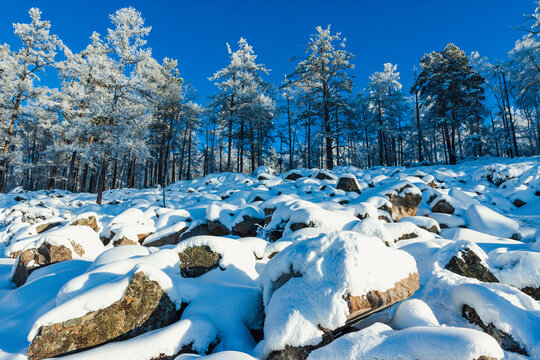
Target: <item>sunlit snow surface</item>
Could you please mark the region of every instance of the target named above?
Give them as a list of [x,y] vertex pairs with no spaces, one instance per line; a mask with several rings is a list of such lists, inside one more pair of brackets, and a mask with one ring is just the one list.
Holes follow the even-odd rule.
[[[416,270],[420,277],[420,289],[409,299],[371,316],[356,326],[360,329],[312,352],[309,359],[417,359],[475,359],[482,355],[498,358],[521,359],[525,356],[502,350],[494,339],[461,316],[464,303],[475,309],[482,320],[507,333],[534,359],[540,359],[540,303],[519,289],[540,286],[540,157],[515,159],[484,158],[451,166],[381,167],[365,170],[348,167],[334,168],[329,179],[318,180],[318,170],[298,169],[293,172],[302,176],[294,181],[285,179],[291,172],[277,176],[270,168],[260,168],[252,175],[222,173],[191,181],[178,182],[165,189],[119,189],[105,192],[102,206],[95,205],[95,194],[73,194],[62,190],[29,192],[17,188],[8,194],[0,194],[0,293],[0,359],[25,359],[27,347],[41,326],[68,320],[108,306],[121,297],[133,273],[140,271],[159,284],[178,308],[188,303],[179,322],[128,340],[114,342],[66,357],[70,359],[150,359],[161,354],[176,354],[188,343],[200,355],[182,354],[177,359],[203,359],[210,344],[216,345],[207,359],[257,359],[288,345],[318,344],[323,336],[318,324],[333,328],[343,324],[347,315],[342,292],[382,290]],[[73,251],[74,243],[83,249],[85,254],[35,270],[19,289],[11,280],[18,252],[38,247],[44,242],[65,246]],[[182,278],[177,254],[191,246],[206,246],[221,255],[219,267],[197,278]],[[189,238],[175,245],[152,247],[137,245],[114,247],[113,243],[121,238],[137,241],[140,234],[147,236],[141,242],[146,244],[207,222],[219,223],[232,234],[222,237],[206,235]],[[465,248],[472,249],[500,283],[486,283],[453,273],[445,268],[449,260]],[[396,196],[401,192],[423,196],[416,215],[387,223],[379,218],[388,217],[389,194]],[[246,218],[268,219],[255,236],[240,238],[234,234],[234,228]],[[302,278],[294,278],[274,292],[272,282],[290,268],[302,272]],[[336,189],[338,178],[354,175],[361,194]],[[98,217],[99,233],[84,226],[70,226],[74,219],[91,215]],[[434,213],[433,204],[443,199],[454,208],[452,214]],[[252,336],[253,330],[264,330],[265,338],[259,342]],[[58,223],[56,227],[38,234],[41,224]],[[99,238],[111,239],[105,246]]]

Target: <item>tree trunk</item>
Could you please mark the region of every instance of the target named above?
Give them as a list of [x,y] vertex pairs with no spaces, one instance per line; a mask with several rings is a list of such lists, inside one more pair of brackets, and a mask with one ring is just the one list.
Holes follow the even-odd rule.
[[515,156],[520,156],[519,153],[517,142],[516,134],[515,130],[513,117],[509,101],[509,97],[507,88],[505,75],[503,71],[502,75],[503,81],[506,100],[506,104],[507,104],[511,130]]
[[102,161],[100,176],[98,187],[98,192],[97,197],[96,204],[101,205],[102,201],[103,193],[105,189],[106,174],[107,168],[107,162],[108,160],[107,155],[104,155]]

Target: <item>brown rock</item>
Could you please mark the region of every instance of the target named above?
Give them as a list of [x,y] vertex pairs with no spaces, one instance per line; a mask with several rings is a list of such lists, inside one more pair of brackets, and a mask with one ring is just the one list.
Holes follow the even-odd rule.
[[[274,292],[282,286],[292,278],[300,277],[303,275],[299,272],[297,272],[291,267],[289,271],[289,272],[280,275],[280,277],[273,282],[272,287],[272,293]],[[277,252],[273,252],[268,258],[270,259],[277,254]]]
[[87,226],[91,228],[96,232],[99,232],[100,229],[99,224],[96,217],[92,215],[91,215],[87,217],[82,217],[75,220],[70,223],[69,225],[83,225]]
[[264,227],[265,219],[261,219],[248,216],[244,216],[243,221],[236,224],[233,228],[233,234],[243,237],[255,237],[260,227]]
[[337,189],[343,190],[347,192],[356,192],[360,194],[360,189],[358,185],[358,183],[355,176],[353,175],[347,175],[349,176],[344,176],[340,177],[336,186]]
[[179,253],[181,276],[187,278],[192,278],[201,276],[209,271],[218,267],[221,256],[220,254],[213,251],[207,246],[192,246]]
[[[115,246],[132,245],[137,245],[142,243],[148,236],[152,234],[153,233],[144,233],[142,234],[137,234],[137,240],[131,239],[126,237],[122,237],[113,241],[113,245]],[[111,239],[115,237],[115,233],[111,231]],[[109,239],[108,238],[107,243],[111,240]]]
[[[21,253],[16,264],[16,268],[12,280],[18,287],[23,285],[26,281],[28,277],[34,270],[51,264],[72,259],[72,253],[70,249],[65,246],[61,245],[60,246],[54,245],[44,242],[37,248],[33,248],[25,250]],[[78,246],[77,253],[81,250],[83,255],[85,253],[80,246]]]
[[106,308],[88,313],[81,317],[41,327],[29,347],[27,353],[30,360],[36,360],[83,351],[108,342],[128,339],[152,330],[169,325],[179,319],[179,314],[176,310],[176,306],[164,292],[157,282],[149,280],[143,272],[137,272],[133,276],[122,298]]
[[349,314],[345,327],[351,326],[366,317],[374,313],[382,310],[400,301],[402,301],[413,295],[415,291],[419,289],[419,277],[418,273],[411,273],[408,277],[396,282],[393,288],[382,292],[380,291],[371,291],[364,295],[358,296],[353,296],[349,294],[345,294],[343,297],[348,304]]
[[528,352],[521,345],[515,341],[511,335],[504,332],[495,327],[493,323],[485,324],[478,314],[475,309],[471,307],[466,304],[464,304],[462,308],[462,316],[466,319],[471,323],[476,325],[480,327],[483,331],[491,336],[500,344],[501,348],[507,351],[515,352],[523,355],[528,356]]
[[391,214],[395,222],[396,221],[404,217],[415,216],[418,208],[423,198],[420,195],[411,193],[399,193],[397,196],[393,195],[387,195],[392,205]]
[[516,199],[513,203],[517,208],[518,206],[518,208],[523,206],[526,205],[526,202],[525,202],[520,199]]
[[61,225],[61,222],[47,222],[49,223],[44,223],[36,227],[36,231],[38,234],[44,232],[60,225]]
[[137,245],[137,242],[133,240],[131,240],[125,237],[123,237],[119,239],[114,241],[113,244],[115,246],[133,245]]
[[456,255],[452,257],[445,267],[447,269],[459,275],[471,278],[474,278],[480,281],[487,282],[498,282],[497,278],[490,272],[486,266],[482,264],[480,257],[473,251],[469,248],[465,248],[459,252],[461,256]]

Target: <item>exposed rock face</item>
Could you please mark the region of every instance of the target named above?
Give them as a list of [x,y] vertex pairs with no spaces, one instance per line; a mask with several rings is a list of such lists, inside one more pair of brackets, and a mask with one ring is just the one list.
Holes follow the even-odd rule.
[[[146,238],[147,237],[153,233],[141,233],[143,234],[138,234],[136,235],[137,239],[132,239],[124,236],[120,238],[113,240],[113,245],[115,246],[132,245],[137,245],[143,242]],[[106,245],[116,236],[115,232],[111,231],[110,236],[109,238],[101,238],[102,242]]]
[[70,223],[69,225],[83,225],[87,226],[91,228],[96,232],[99,232],[100,228],[98,221],[96,217],[92,215],[91,215],[87,217],[82,217],[75,220]]
[[526,202],[525,202],[518,198],[519,199],[514,200],[513,204],[517,207],[518,207],[518,208],[523,206],[526,205]]
[[396,221],[404,217],[415,216],[418,208],[422,200],[421,195],[412,193],[401,193],[396,196],[394,195],[389,195],[388,198],[392,205],[391,214],[394,220]]
[[230,234],[230,232],[228,228],[217,220],[213,220],[215,221],[208,221],[208,227],[209,235],[220,236],[225,236]]
[[187,227],[177,232],[174,232],[168,235],[161,237],[158,239],[154,240],[150,243],[146,243],[143,245],[148,246],[153,246],[157,247],[170,244],[176,244],[180,241],[180,237],[187,229]]
[[492,336],[500,345],[504,350],[518,353],[523,355],[528,356],[528,352],[508,334],[502,331],[495,327],[493,323],[485,324],[478,314],[475,309],[471,307],[466,304],[464,304],[462,308],[462,316],[466,319],[471,323],[477,325],[482,328],[484,332]]
[[452,257],[445,267],[447,269],[459,275],[479,280],[485,282],[498,282],[498,280],[488,269],[482,262],[479,256],[475,252],[468,248],[465,248],[459,252],[459,254]]
[[191,237],[195,236],[204,235],[210,235],[211,233],[210,234],[208,223],[198,223],[200,224],[193,225],[190,227],[180,235],[179,242]]
[[[29,275],[36,269],[55,263],[72,259],[73,255],[71,250],[67,247],[63,245],[53,245],[44,241],[38,248],[33,248],[25,250],[21,253],[16,265],[16,269],[13,276],[13,282],[18,286],[22,286],[26,281]],[[72,242],[72,246],[79,256],[83,256],[84,252],[80,246]]]
[[419,277],[418,273],[411,273],[407,278],[403,279],[395,284],[394,287],[385,291],[371,291],[364,295],[360,296],[352,296],[346,293],[343,297],[347,302],[349,310],[349,314],[347,322],[345,326],[349,326],[355,323],[371,314],[384,309],[398,302],[406,299],[413,295],[415,291],[419,289]]
[[213,251],[207,246],[192,246],[179,253],[181,276],[187,278],[192,278],[201,276],[209,271],[218,267],[221,256],[220,254]]
[[347,175],[349,176],[344,176],[340,177],[336,186],[337,189],[343,190],[347,192],[355,192],[360,193],[360,189],[358,183],[356,179],[357,178],[352,175]]
[[315,177],[316,179],[321,180],[333,180],[334,178],[333,176],[328,173],[323,171],[319,171]]
[[265,224],[265,219],[261,219],[248,216],[244,216],[243,221],[236,224],[233,228],[233,233],[242,237],[256,237],[258,230]]
[[304,177],[301,174],[293,172],[292,172],[286,176],[285,179],[286,180],[296,181],[298,179]]
[[125,237],[121,237],[123,238],[114,241],[113,244],[115,246],[133,245],[137,245],[137,242],[136,242]]
[[325,345],[326,344],[317,344],[319,345],[303,346],[295,347],[288,345],[286,345],[285,349],[271,352],[264,360],[305,360],[313,350]]
[[455,210],[453,206],[449,204],[446,200],[442,199],[436,203],[432,205],[432,211],[436,213],[440,213],[453,214]]
[[44,232],[60,225],[61,225],[61,222],[49,222],[40,225],[36,227],[36,231],[38,234]]
[[[371,291],[367,294],[362,296],[351,296],[347,294],[343,296],[348,305],[350,314],[347,322],[344,327],[334,330],[324,329],[319,324],[319,327],[325,334],[321,343],[316,345],[300,346],[297,347],[286,345],[285,349],[273,351],[267,356],[265,360],[305,360],[312,351],[328,344],[339,334],[340,335],[351,331],[350,326],[362,319],[372,314],[407,298],[411,296],[419,287],[419,277],[417,273],[409,274],[409,277],[400,281],[392,288],[383,292],[375,291]],[[285,274],[276,281],[275,290],[292,278],[301,276],[301,274],[292,272]]]
[[142,272],[137,272],[133,276],[122,298],[106,308],[88,313],[81,317],[41,327],[29,347],[27,353],[30,360],[36,360],[83,351],[108,342],[128,339],[152,330],[169,325],[179,319],[179,315],[174,304],[161,288],[157,282],[148,280],[147,276]]
[[530,296],[535,299],[535,300],[540,301],[540,287],[539,287],[528,286],[521,289],[522,292]]

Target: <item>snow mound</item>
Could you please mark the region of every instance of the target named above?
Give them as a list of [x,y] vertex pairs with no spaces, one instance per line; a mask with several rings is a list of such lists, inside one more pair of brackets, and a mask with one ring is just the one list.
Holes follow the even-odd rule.
[[381,323],[376,323],[369,327],[357,332],[345,335],[326,346],[316,350],[309,355],[308,360],[339,359],[345,360],[366,359],[391,360],[395,359],[408,360],[446,360],[450,357],[457,360],[474,360],[484,356],[500,359],[504,357],[503,351],[492,337],[477,330],[461,328],[424,326],[418,326],[396,331]]
[[[284,349],[285,345],[298,346],[318,344],[322,339],[321,326],[327,329],[335,329],[344,325],[349,314],[348,305],[344,298],[345,295],[360,296],[372,291],[385,291],[393,287],[396,283],[412,274],[417,272],[414,258],[402,251],[386,247],[380,239],[351,232],[338,232],[295,243],[274,256],[268,263],[260,276],[266,315],[264,327],[265,341],[263,353],[267,353],[272,350]],[[392,264],[392,271],[389,271],[388,264]]]

